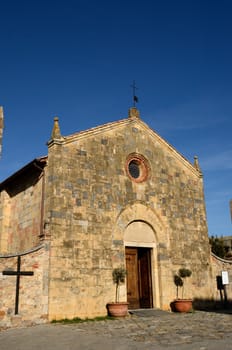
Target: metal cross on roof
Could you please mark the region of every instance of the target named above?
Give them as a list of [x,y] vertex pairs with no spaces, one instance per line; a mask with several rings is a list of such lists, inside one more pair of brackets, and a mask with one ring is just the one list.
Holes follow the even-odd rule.
[[135,104],[138,103],[138,98],[135,93],[136,89],[137,91],[138,89],[136,86],[135,81],[133,81],[133,84],[131,86],[133,90],[133,107],[135,107]]

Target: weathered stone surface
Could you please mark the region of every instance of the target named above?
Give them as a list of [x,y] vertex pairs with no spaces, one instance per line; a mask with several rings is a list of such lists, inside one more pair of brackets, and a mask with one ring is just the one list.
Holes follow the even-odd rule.
[[[35,274],[32,276],[20,276],[19,303],[19,315],[15,315],[15,302],[16,276],[3,275],[0,272],[0,326],[4,328],[12,326],[17,326],[21,324],[43,323],[48,321],[48,287],[49,279],[48,281],[49,261],[49,250],[45,249],[46,243],[39,250],[23,256],[21,258],[21,271],[31,271]],[[0,271],[7,270],[17,271],[17,257],[0,257]]]
[[[125,264],[125,247],[148,247],[151,251],[151,273],[153,306],[170,310],[170,302],[176,297],[176,289],[172,278],[179,268],[183,266],[192,269],[192,275],[187,284],[188,297],[207,299],[219,298],[214,279],[221,267],[214,268],[209,246],[201,169],[191,164],[141,120],[138,113],[132,111],[127,119],[115,123],[111,123],[66,137],[61,136],[57,118],[54,136],[48,143],[48,155],[45,168],[36,173],[31,163],[26,177],[22,175],[16,185],[7,183],[1,188],[0,207],[0,254],[18,252],[29,249],[42,241],[49,242],[36,256],[29,254],[25,256],[24,267],[34,269],[34,278],[23,278],[21,306],[22,317],[40,322],[54,319],[80,317],[93,317],[106,314],[106,304],[114,299],[115,289],[112,280],[112,269]],[[14,284],[8,276],[1,276],[0,281],[0,311],[11,317],[14,303],[11,290]],[[129,170],[130,159],[140,166],[140,175],[134,179]],[[0,268],[5,269],[7,263],[14,267],[15,258],[10,259],[0,259]],[[126,284],[121,287],[122,300],[126,300]]]
[[[47,174],[47,180],[52,179],[56,168],[56,180],[50,181],[48,189],[48,200],[59,214],[50,216],[50,228],[54,235],[51,244],[51,268],[50,297],[52,318],[60,317],[62,311],[66,316],[72,304],[69,317],[76,315],[87,316],[106,313],[105,306],[108,301],[113,299],[111,272],[113,267],[118,264],[124,264],[125,258],[124,237],[125,229],[132,221],[143,221],[150,225],[156,238],[156,245],[153,249],[154,259],[154,271],[159,267],[159,287],[152,292],[162,294],[162,297],[154,297],[160,307],[169,308],[169,304],[175,295],[175,287],[172,280],[174,272],[182,265],[187,266],[193,270],[190,292],[191,296],[195,294],[194,281],[206,268],[209,274],[209,250],[203,192],[202,176],[199,172],[156,134],[136,117],[116,125],[98,128],[65,139],[61,145],[53,145],[49,147]],[[132,182],[126,171],[126,158],[134,152],[145,156],[150,167],[147,180],[141,183]],[[72,283],[80,292],[74,296],[67,284],[63,286],[62,277],[57,275],[58,258],[73,260],[73,275]],[[61,288],[67,299],[60,302],[61,307],[58,316],[55,305],[62,297],[56,290]],[[133,210],[120,226],[123,213],[127,207]],[[67,242],[67,234],[69,238],[70,249],[65,251],[63,242]],[[205,284],[200,293],[209,295],[210,291]],[[95,295],[95,287],[102,291],[99,299]],[[75,247],[78,240],[78,256],[71,247]],[[83,267],[85,279],[78,277]],[[96,273],[94,269],[98,269],[98,279],[91,279]],[[93,243],[98,245],[102,249],[94,250]],[[205,269],[199,268],[199,260],[203,263]],[[57,276],[55,280],[51,276]]]

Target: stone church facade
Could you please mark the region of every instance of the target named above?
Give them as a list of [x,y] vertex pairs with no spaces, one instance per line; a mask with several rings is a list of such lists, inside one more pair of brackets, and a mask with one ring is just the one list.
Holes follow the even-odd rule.
[[[193,271],[186,287],[186,296],[200,300],[216,300],[219,296],[219,292],[215,286],[215,274],[220,273],[221,266],[213,264],[209,246],[202,174],[196,157],[192,164],[143,122],[137,109],[134,107],[129,110],[128,118],[63,137],[60,128],[58,118],[55,118],[51,138],[48,142],[48,155],[34,160],[0,184],[0,271],[5,271],[0,278],[0,322],[5,325],[20,321],[46,322],[54,319],[94,317],[107,314],[106,303],[114,301],[115,289],[112,279],[112,268],[123,266],[127,269],[127,281],[121,288],[121,299],[129,302],[130,308],[159,308],[170,311],[170,303],[176,296],[176,288],[173,282],[173,277],[180,267],[187,267]],[[30,275],[20,275],[19,306],[18,318],[14,316],[14,292],[16,276],[9,275],[9,271],[16,271],[20,255],[20,271],[30,271]]]

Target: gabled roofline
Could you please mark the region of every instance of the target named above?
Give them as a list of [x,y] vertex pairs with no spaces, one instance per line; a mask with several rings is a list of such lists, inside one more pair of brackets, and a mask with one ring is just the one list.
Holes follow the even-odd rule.
[[[116,121],[107,123],[97,126],[81,131],[75,133],[67,136],[62,136],[62,140],[61,143],[67,144],[80,139],[111,130],[114,128],[124,126],[130,124],[139,124],[149,133],[151,137],[155,137],[159,142],[167,147],[173,154],[178,160],[184,161],[185,165],[196,175],[199,177],[203,177],[201,171],[197,170],[194,165],[170,144],[162,137],[147,125],[144,121],[137,117],[129,117]],[[47,163],[48,156],[44,156],[42,157],[36,158],[22,168],[0,183],[0,191],[2,190],[21,175],[33,169],[38,168],[42,171]]]
[[35,168],[41,171],[42,172],[47,163],[47,156],[43,156],[45,157],[36,158],[14,173],[9,177],[2,182],[0,184],[0,191],[1,191],[8,186],[20,176],[29,172],[35,169]]
[[97,126],[84,130],[83,130],[67,136],[63,136],[64,142],[66,143],[73,142],[74,139],[79,139],[85,137],[91,136],[92,134],[96,134],[109,130],[113,127],[120,126],[127,124],[135,120],[131,119],[127,118],[128,119],[123,119],[116,121],[107,123]]
[[147,125],[144,121],[139,118],[133,117],[135,118],[127,118],[123,119],[113,122],[108,123],[98,126],[63,137],[63,142],[67,144],[72,142],[75,140],[79,140],[83,138],[93,136],[91,135],[98,134],[110,130],[115,127],[122,126],[129,124],[139,124],[152,136],[150,137],[155,137],[158,141],[172,151],[174,156],[178,159],[184,161],[185,165],[195,174],[199,177],[202,177],[202,172],[197,170],[193,164],[185,157],[173,146],[169,143],[162,137]]
[[194,165],[182,154],[173,146],[157,133],[152,129],[144,122],[141,120],[138,121],[142,124],[150,134],[152,136],[156,135],[155,136],[159,141],[160,143],[165,145],[172,151],[174,156],[178,159],[184,161],[185,165],[199,177],[202,177],[202,173],[201,171],[196,169]]

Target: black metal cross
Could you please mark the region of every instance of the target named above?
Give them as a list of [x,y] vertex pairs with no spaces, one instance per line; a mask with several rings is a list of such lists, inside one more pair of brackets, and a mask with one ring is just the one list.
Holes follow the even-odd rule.
[[135,108],[135,103],[138,103],[138,98],[135,94],[135,92],[138,88],[136,86],[135,81],[133,81],[133,85],[131,85],[131,86],[133,90],[133,105]]
[[18,256],[17,259],[17,271],[6,270],[1,273],[4,275],[12,275],[17,276],[16,281],[16,288],[15,305],[15,315],[17,315],[18,314],[19,300],[20,279],[20,276],[31,276],[35,273],[31,271],[21,271],[21,256]]

